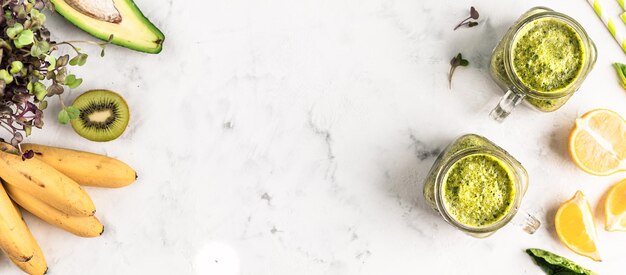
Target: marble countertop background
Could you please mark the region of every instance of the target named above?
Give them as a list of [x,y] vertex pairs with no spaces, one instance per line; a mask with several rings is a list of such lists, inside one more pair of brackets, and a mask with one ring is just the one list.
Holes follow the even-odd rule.
[[[626,245],[626,233],[604,232],[601,218],[597,219],[603,263],[596,263],[570,252],[557,240],[552,220],[557,207],[581,189],[594,207],[610,185],[625,177],[624,173],[607,177],[593,177],[577,169],[567,157],[566,138],[575,117],[595,108],[610,108],[626,116],[626,93],[619,85],[611,63],[626,62],[625,56],[584,0],[551,1],[327,0],[208,1],[136,0],[139,7],[166,35],[164,50],[160,55],[147,55],[112,46],[103,59],[94,48],[86,65],[72,70],[85,81],[65,98],[68,102],[87,89],[106,88],[123,93],[131,109],[131,120],[126,134],[111,143],[89,143],[53,120],[60,103],[52,101],[44,131],[34,131],[29,141],[98,152],[121,159],[137,169],[140,179],[128,188],[109,190],[89,188],[107,231],[98,239],[81,239],[25,215],[48,260],[51,274],[402,274],[543,274],[522,250],[533,246],[554,251],[602,274],[622,274]],[[488,113],[502,94],[490,78],[487,65],[492,49],[508,27],[523,11],[541,4],[575,17],[586,29],[599,50],[598,62],[579,92],[559,112],[543,114],[522,106],[501,125],[488,119]],[[535,235],[526,235],[516,226],[508,226],[486,239],[474,239],[452,228],[427,207],[421,194],[425,177],[437,154],[458,135],[471,132],[487,136],[521,161],[529,172],[530,184],[523,205],[544,223]],[[90,38],[57,15],[48,16],[55,40]],[[450,58],[461,51],[471,65],[457,70],[450,90],[446,81]],[[481,12],[479,27],[451,31],[467,14],[471,4]],[[20,274],[5,257],[1,257],[1,274]]]

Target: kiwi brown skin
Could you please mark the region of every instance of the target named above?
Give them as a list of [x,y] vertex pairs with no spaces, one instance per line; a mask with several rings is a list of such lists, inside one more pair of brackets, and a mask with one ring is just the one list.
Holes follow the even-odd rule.
[[97,89],[99,90],[90,90],[77,97],[72,105],[79,109],[80,113],[79,117],[71,121],[72,126],[76,133],[89,140],[100,142],[110,141],[119,137],[126,130],[130,116],[129,108],[125,100],[118,94],[109,90]]

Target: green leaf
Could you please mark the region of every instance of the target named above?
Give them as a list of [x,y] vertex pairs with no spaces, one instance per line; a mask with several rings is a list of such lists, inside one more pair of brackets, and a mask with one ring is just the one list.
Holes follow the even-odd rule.
[[80,66],[82,66],[86,63],[88,56],[87,54],[82,54],[80,55],[81,57],[78,62],[79,67]]
[[31,19],[34,23],[34,25],[43,25],[46,19],[46,18],[45,14],[41,13],[40,11],[36,9],[32,9],[30,12]]
[[67,83],[74,81],[76,78],[77,77],[73,74],[70,74],[66,76],[65,81]]
[[7,27],[6,33],[11,39],[15,39],[23,30],[23,25],[19,23],[15,23],[14,25],[8,28]]
[[64,83],[66,85],[70,88],[73,89],[77,87],[82,83],[82,79],[80,78],[76,78],[75,75],[71,74],[66,76]]
[[80,66],[84,65],[86,63],[88,55],[83,53],[80,53],[72,58],[69,62],[70,65],[75,66],[77,65]]
[[32,45],[31,50],[30,52],[31,56],[39,58],[40,57],[43,55],[48,54],[50,50],[50,46],[48,42],[44,41],[38,41]]
[[550,275],[555,274],[585,275],[596,275],[596,273],[580,266],[570,260],[547,251],[540,249],[534,248],[525,250],[532,257],[535,262],[545,273]]
[[[67,74],[67,70],[66,67],[61,67],[63,68],[58,69],[56,74],[55,77],[55,81],[63,83],[65,79]],[[58,62],[57,60],[57,64],[58,66]]]
[[614,63],[614,66],[619,77],[621,86],[625,89],[626,89],[626,64],[618,63]]
[[32,31],[33,30],[27,29],[19,33],[16,40],[14,40],[14,43],[17,48],[21,48],[28,45],[32,44],[34,41],[34,35]]
[[42,111],[46,109],[48,105],[48,102],[46,100],[42,100],[39,104],[39,106],[38,106],[41,111],[42,109]]
[[80,110],[77,108],[73,106],[68,106],[59,112],[58,119],[61,124],[66,124],[70,121],[79,117],[80,115]]
[[83,80],[80,78],[79,78],[75,80],[72,85],[68,86],[72,89],[73,89],[77,87],[81,84]]
[[68,64],[69,59],[69,55],[65,54],[67,55],[60,56],[57,60],[57,67],[62,67]]
[[70,117],[66,109],[62,109],[59,113],[58,116],[58,121],[62,124],[66,124],[70,121]]
[[13,82],[13,78],[9,73],[7,70],[3,69],[1,70],[0,71],[0,79],[4,81],[7,84],[9,84]]
[[78,56],[75,56],[69,60],[69,65],[74,66],[76,66],[78,62],[78,57],[80,56],[76,55]]
[[51,80],[57,77],[56,76],[56,75],[54,71],[47,71],[45,77],[46,79]]
[[26,137],[30,136],[31,135],[32,127],[33,126],[24,126],[24,129]]
[[1,49],[5,49],[11,51],[13,49],[11,44],[10,44],[5,40],[0,38],[0,47]]
[[40,101],[44,99],[47,94],[48,93],[46,88],[45,85],[40,82],[35,82],[33,85],[33,92],[35,96],[36,99]]
[[12,12],[9,10],[5,10],[4,12],[4,16],[7,21],[11,20],[13,19]]
[[49,86],[47,90],[47,94],[48,96],[59,95],[63,93],[64,92],[64,88],[60,85],[57,83],[53,83],[53,84]]
[[65,108],[71,120],[78,118],[80,115],[80,110],[77,108],[73,106],[69,106]]
[[19,72],[23,69],[23,63],[19,61],[13,61],[11,64],[10,72],[11,74],[15,74]]
[[17,5],[13,10],[13,12],[17,14],[17,18],[21,19],[25,19],[27,15],[25,8],[23,5]]
[[49,67],[48,65],[47,69],[49,72],[53,71],[56,67],[56,63],[57,59],[54,56],[48,55],[45,57],[45,61],[49,63]]
[[457,65],[460,66],[467,66],[469,65],[469,61],[465,59],[464,60],[461,53],[457,53],[459,54],[455,57],[457,60]]
[[44,78],[44,76],[38,71],[32,71],[32,75],[36,78],[40,80],[43,80]]

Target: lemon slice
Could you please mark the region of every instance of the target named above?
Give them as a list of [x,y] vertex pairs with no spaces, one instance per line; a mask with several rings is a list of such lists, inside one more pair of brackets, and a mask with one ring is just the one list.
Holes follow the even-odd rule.
[[604,109],[597,109],[587,113],[576,120],[575,124],[569,135],[569,152],[572,159],[577,166],[587,173],[595,175],[609,175],[621,171],[626,170],[626,121],[618,114],[610,110]]
[[605,229],[608,231],[626,231],[626,179],[616,184],[609,190],[606,198],[605,207],[605,212],[606,216],[605,223]]
[[556,214],[555,221],[555,226],[557,234],[562,243],[575,253],[588,257],[596,261],[601,261],[596,244],[598,239],[593,216],[590,205],[581,191],[577,191],[573,198],[567,201],[560,206]]

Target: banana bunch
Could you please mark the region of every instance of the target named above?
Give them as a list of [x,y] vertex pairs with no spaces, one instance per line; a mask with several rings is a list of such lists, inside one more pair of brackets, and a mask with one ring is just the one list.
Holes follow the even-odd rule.
[[48,223],[81,237],[98,237],[104,232],[104,226],[94,215],[96,210],[92,200],[81,186],[88,186],[114,188],[127,186],[136,180],[136,173],[130,166],[118,160],[101,155],[73,150],[32,144],[21,144],[22,150],[32,150],[36,153],[33,158],[25,160],[17,153],[17,149],[5,143],[0,143],[0,247],[17,266],[28,274],[45,274],[48,268],[42,251],[22,218],[18,205]]

